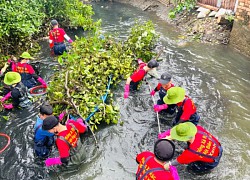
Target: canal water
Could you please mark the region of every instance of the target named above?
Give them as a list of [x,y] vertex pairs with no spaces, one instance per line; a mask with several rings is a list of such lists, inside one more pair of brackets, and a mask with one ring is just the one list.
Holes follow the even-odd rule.
[[[132,6],[118,3],[103,2],[93,4],[96,19],[102,19],[102,32],[110,34],[118,34],[119,38],[123,39],[128,35],[130,27],[134,24],[135,19],[142,21],[152,20],[156,27],[156,31],[161,35],[155,51],[165,48],[159,59],[160,61],[159,73],[168,72],[173,75],[173,83],[186,89],[187,95],[191,97],[197,106],[197,110],[201,117],[200,124],[218,138],[224,148],[224,152],[220,164],[209,174],[199,176],[188,173],[184,165],[178,167],[180,179],[237,180],[250,179],[250,143],[249,139],[250,125],[250,115],[249,111],[250,97],[249,93],[250,83],[250,59],[240,54],[229,47],[221,45],[211,45],[195,43],[180,43],[176,30],[153,14],[149,12],[144,12]],[[119,125],[107,126],[103,125],[96,133],[99,149],[95,148],[93,136],[89,135],[85,136],[84,149],[87,157],[85,161],[69,168],[45,168],[43,162],[36,159],[33,152],[33,128],[38,112],[39,102],[24,110],[16,110],[2,114],[11,116],[8,122],[1,117],[0,126],[0,132],[8,134],[11,138],[10,147],[0,154],[0,179],[16,179],[20,180],[35,179],[42,179],[107,180],[129,180],[135,179],[135,173],[137,169],[137,164],[135,160],[137,154],[146,150],[152,151],[154,142],[157,138],[158,130],[156,115],[153,110],[153,102],[149,94],[149,86],[144,83],[139,92],[131,93],[128,101],[124,102],[123,97],[123,88],[125,81],[123,81],[118,88],[113,90],[115,95],[115,104],[120,107],[121,118],[118,122],[124,122],[123,126]],[[47,81],[53,73],[53,68],[57,63],[48,56],[48,43],[43,43],[41,52],[39,56],[41,74]],[[171,121],[164,121],[160,125],[162,131],[168,129]],[[157,80],[153,78],[148,78],[149,83],[153,89],[157,84]],[[68,32],[71,37],[75,35],[82,36],[83,32]],[[3,137],[0,141],[1,148],[5,142]],[[156,93],[155,99],[159,98]]]

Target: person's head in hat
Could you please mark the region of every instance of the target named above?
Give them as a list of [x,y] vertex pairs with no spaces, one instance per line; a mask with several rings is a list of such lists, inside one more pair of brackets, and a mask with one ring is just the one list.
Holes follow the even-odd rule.
[[46,118],[49,116],[51,116],[53,113],[53,107],[48,103],[47,102],[43,103],[40,107],[39,114],[40,119],[44,120]]
[[52,21],[51,19],[50,25],[54,28],[58,28],[59,24],[57,20],[53,19]]
[[20,56],[20,60],[18,60],[22,63],[28,63],[31,61],[29,60],[34,60],[34,58],[27,52],[23,52]]
[[4,84],[5,84],[9,86],[17,86],[15,85],[19,83],[20,81],[21,83],[21,75],[19,73],[15,72],[7,72],[4,77]]
[[147,67],[151,69],[155,68],[159,66],[159,64],[155,59],[151,59],[147,64]]
[[175,146],[173,142],[169,140],[165,139],[160,139],[156,141],[154,147],[154,154],[156,159],[162,163],[167,162],[165,161],[169,161],[173,158],[175,150]]
[[57,134],[62,131],[62,129],[64,126],[60,124],[58,119],[54,116],[49,116],[45,118],[43,122],[42,129],[54,134]]
[[180,141],[185,141],[183,142],[192,141],[194,139],[197,132],[197,128],[193,123],[189,122],[184,122],[186,123],[181,123],[173,127],[170,131],[170,135],[171,139],[177,140]]
[[161,75],[159,83],[161,84],[163,88],[167,90],[168,89],[171,87],[172,82],[171,78],[172,80],[172,78],[171,74],[170,74],[166,72]]
[[176,104],[183,101],[185,97],[185,89],[180,87],[173,87],[169,89],[168,89],[167,93],[163,99],[164,103],[169,105],[174,104]]

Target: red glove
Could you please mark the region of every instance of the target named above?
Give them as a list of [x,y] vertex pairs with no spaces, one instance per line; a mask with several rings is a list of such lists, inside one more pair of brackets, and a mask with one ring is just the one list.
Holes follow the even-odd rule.
[[68,42],[71,43],[73,42],[70,38]]
[[3,107],[6,109],[11,109],[15,107],[11,104],[3,104]]
[[129,84],[125,84],[125,89],[124,87],[125,92],[124,93],[124,97],[125,99],[128,98],[130,89],[129,85],[130,86]]
[[155,112],[159,112],[164,109],[167,109],[168,107],[168,105],[166,104],[162,104],[164,105],[154,105],[154,110]]
[[45,160],[46,167],[48,167],[54,165],[61,165],[62,163],[60,157],[56,157],[54,158],[49,158]]
[[156,90],[152,90],[150,93],[151,96],[154,96],[156,92],[154,91]]

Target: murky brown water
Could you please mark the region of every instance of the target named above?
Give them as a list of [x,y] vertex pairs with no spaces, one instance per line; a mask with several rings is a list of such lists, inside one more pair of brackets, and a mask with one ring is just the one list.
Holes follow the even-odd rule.
[[[174,84],[185,88],[188,94],[196,103],[198,111],[201,116],[201,124],[219,139],[224,148],[224,153],[220,164],[212,173],[201,176],[195,176],[187,172],[184,166],[178,167],[181,179],[217,179],[221,180],[236,179],[250,179],[250,143],[249,139],[250,121],[249,105],[250,101],[249,89],[250,85],[250,59],[243,56],[229,47],[219,45],[215,46],[195,43],[190,43],[183,47],[178,46],[178,35],[170,26],[153,15],[128,5],[113,3],[98,3],[93,5],[97,18],[103,18],[103,32],[108,33],[120,32],[120,38],[125,38],[135,18],[144,21],[150,19],[156,24],[157,31],[162,35],[157,48],[165,47],[164,53],[160,56],[161,62],[158,70],[160,74],[166,71],[172,74]],[[6,122],[1,117],[0,126],[0,131],[10,135],[12,140],[10,146],[4,153],[0,154],[0,179],[51,179],[122,180],[134,180],[137,167],[135,159],[137,153],[147,150],[153,150],[153,145],[158,133],[158,128],[155,114],[152,108],[153,103],[149,94],[148,86],[143,84],[140,91],[130,96],[128,102],[123,102],[123,82],[118,89],[115,89],[115,99],[121,110],[121,121],[125,121],[123,126],[115,125],[102,128],[96,133],[100,148],[96,149],[94,145],[94,141],[91,136],[87,137],[85,142],[87,158],[85,162],[68,170],[60,168],[46,169],[43,163],[34,158],[32,147],[33,139],[33,126],[35,122],[38,107],[38,103],[26,110],[10,112],[11,118]],[[43,48],[40,57],[42,62],[41,67],[42,74],[47,81],[52,72],[50,68],[54,66],[45,48]],[[148,80],[153,87],[157,84],[157,80],[152,79]],[[168,122],[161,125],[161,130],[168,129]],[[83,32],[78,32],[79,37]],[[76,33],[71,32],[71,36]]]

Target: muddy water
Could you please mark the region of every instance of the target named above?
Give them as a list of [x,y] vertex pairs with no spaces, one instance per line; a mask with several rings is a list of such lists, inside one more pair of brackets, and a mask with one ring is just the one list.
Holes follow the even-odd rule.
[[[140,10],[131,6],[117,3],[95,3],[94,8],[97,18],[103,18],[103,32],[113,34],[118,31],[120,39],[126,37],[129,29],[133,24],[135,18],[144,21],[150,19],[155,23],[157,32],[162,35],[156,51],[164,47],[164,52],[160,58],[160,66],[158,70],[160,74],[166,71],[172,74],[174,84],[185,88],[188,94],[196,103],[198,111],[201,116],[201,124],[213,134],[218,137],[224,148],[224,154],[219,165],[212,173],[201,176],[196,176],[187,172],[184,166],[178,167],[181,179],[250,179],[250,155],[249,128],[250,114],[248,109],[250,102],[249,98],[250,76],[250,59],[243,56],[228,47],[218,45],[214,46],[195,43],[185,44],[179,41],[178,34],[170,26],[151,14]],[[10,115],[10,119],[6,121],[1,118],[0,125],[0,131],[10,135],[12,140],[10,146],[4,153],[0,154],[0,179],[66,179],[125,180],[134,179],[137,166],[135,159],[137,153],[147,150],[152,150],[158,131],[156,116],[152,109],[153,102],[149,94],[149,85],[143,84],[139,92],[131,93],[127,102],[123,102],[123,89],[124,81],[115,91],[115,100],[121,111],[121,121],[125,122],[123,126],[116,125],[103,127],[96,133],[100,149],[95,148],[93,137],[89,135],[84,143],[87,156],[86,160],[78,166],[74,166],[69,169],[61,168],[46,169],[41,161],[35,160],[32,148],[33,128],[39,104],[35,104],[29,108],[22,111],[18,110],[4,113]],[[47,80],[52,73],[52,67],[56,64],[50,59],[44,44],[40,55],[42,76]],[[161,130],[166,130],[171,122],[161,123]],[[157,83],[157,79],[151,78],[149,82],[153,88]],[[4,143],[1,138],[0,145]],[[77,33],[82,36],[82,31]]]

